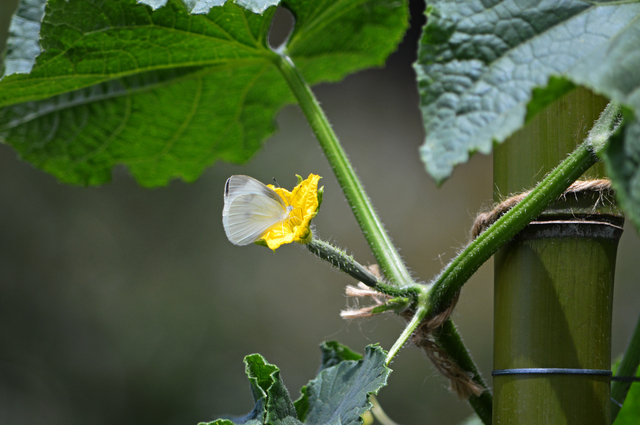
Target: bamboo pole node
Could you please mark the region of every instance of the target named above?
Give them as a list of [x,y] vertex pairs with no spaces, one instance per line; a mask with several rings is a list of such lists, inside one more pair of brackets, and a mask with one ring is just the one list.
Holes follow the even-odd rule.
[[[476,238],[502,216],[526,197],[532,191],[527,191],[522,193],[512,196],[499,203],[494,205],[491,211],[479,213],[476,218],[471,229],[471,241]],[[613,194],[610,180],[606,179],[597,179],[585,181],[575,181],[558,199],[565,199],[567,195],[573,195],[577,197],[578,194],[588,192],[594,192],[599,194],[598,200],[594,206],[594,210],[600,202],[605,200],[609,196]]]

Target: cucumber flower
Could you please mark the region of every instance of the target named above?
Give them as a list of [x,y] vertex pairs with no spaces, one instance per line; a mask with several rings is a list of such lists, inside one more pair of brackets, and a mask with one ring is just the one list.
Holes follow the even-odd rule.
[[291,192],[285,189],[271,185],[265,185],[249,176],[235,175],[228,179],[225,188],[225,203],[223,211],[223,223],[228,239],[236,245],[246,245],[253,243],[268,246],[272,251],[284,244],[295,242],[306,244],[310,242],[312,238],[310,223],[317,213],[322,199],[322,188],[318,189],[318,183],[321,177],[311,173],[305,181],[298,175],[299,183]]

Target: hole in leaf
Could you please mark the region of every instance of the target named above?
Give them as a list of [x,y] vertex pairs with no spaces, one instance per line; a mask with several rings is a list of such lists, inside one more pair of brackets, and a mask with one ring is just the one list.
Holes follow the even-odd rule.
[[292,13],[287,9],[279,5],[274,15],[269,32],[268,39],[270,47],[275,50],[287,42],[293,30],[295,22],[295,19]]

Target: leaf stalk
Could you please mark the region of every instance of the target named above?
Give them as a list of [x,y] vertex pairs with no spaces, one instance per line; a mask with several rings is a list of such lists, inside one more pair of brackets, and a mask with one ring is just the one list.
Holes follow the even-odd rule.
[[408,297],[415,301],[419,292],[417,289],[422,289],[422,285],[418,285],[402,288],[388,284],[374,274],[366,267],[358,262],[344,251],[326,242],[314,237],[306,246],[310,252],[361,282],[379,292],[395,297]]
[[453,321],[449,318],[443,325],[441,331],[435,334],[434,338],[437,344],[450,356],[451,360],[463,370],[471,374],[474,382],[485,389],[480,395],[471,394],[467,401],[485,425],[490,425],[492,422],[492,417],[493,399],[492,394],[474,362],[459,333]]
[[424,303],[419,303],[414,315],[392,347],[389,351],[386,358],[385,363],[388,366],[400,350],[407,342],[415,332],[422,322],[426,316],[427,309]]
[[415,285],[409,272],[392,242],[366,193],[349,160],[318,101],[298,69],[284,51],[278,51],[278,55],[274,57],[274,62],[289,85],[315,134],[333,170],[360,227],[378,263],[381,267],[386,277],[393,283],[402,287],[406,286]]
[[[290,87],[315,134],[332,168],[361,229],[386,277],[391,280],[392,284],[399,285],[401,290],[418,296],[419,301],[414,316],[388,354],[386,362],[388,365],[427,315],[426,286],[414,282],[409,272],[386,232],[348,158],[319,103],[298,69],[283,50],[278,50],[273,60]],[[460,351],[452,355],[452,359],[460,359],[463,353],[467,353],[468,363],[460,366],[479,376],[477,369],[452,322],[448,320],[452,324],[449,334],[457,343],[448,344],[448,348]],[[472,396],[468,401],[487,425],[491,423],[492,396],[486,391],[479,397]],[[390,288],[380,291],[387,293]]]

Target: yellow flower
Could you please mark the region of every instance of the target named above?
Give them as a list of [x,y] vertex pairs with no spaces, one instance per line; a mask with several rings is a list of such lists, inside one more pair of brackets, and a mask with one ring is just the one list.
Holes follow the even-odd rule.
[[318,183],[321,177],[311,173],[306,180],[302,180],[299,176],[300,183],[290,192],[285,189],[268,185],[273,190],[283,199],[286,205],[290,207],[289,215],[287,219],[273,226],[265,233],[257,243],[266,244],[270,249],[274,250],[284,244],[295,242],[305,244],[311,241],[312,236],[312,232],[310,228],[310,222],[316,215],[321,202],[322,188],[318,194]]

